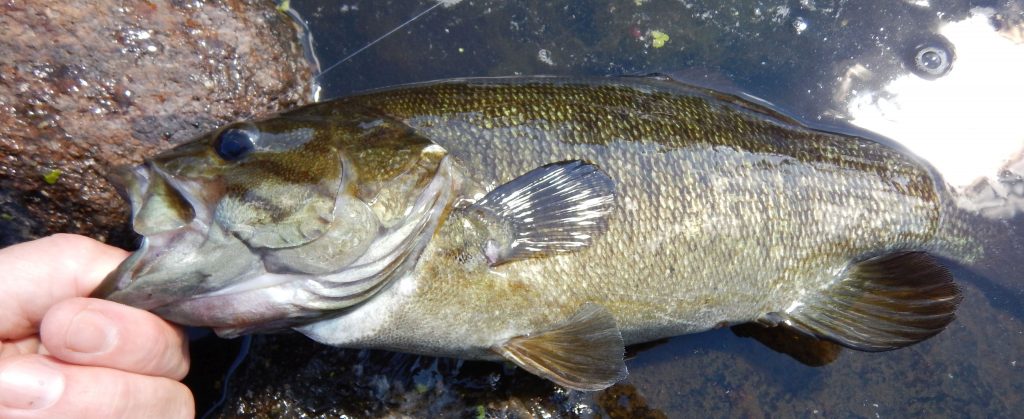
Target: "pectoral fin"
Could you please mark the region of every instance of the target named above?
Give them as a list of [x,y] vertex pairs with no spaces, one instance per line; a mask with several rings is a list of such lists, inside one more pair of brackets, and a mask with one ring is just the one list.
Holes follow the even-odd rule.
[[589,246],[593,240],[607,229],[609,214],[614,205],[615,189],[614,181],[594,165],[580,161],[566,161],[542,166],[496,188],[465,210],[468,216],[476,217],[488,231],[489,239],[483,250],[492,266],[516,260],[578,250]]
[[825,292],[801,301],[785,313],[779,313],[784,324],[805,333],[830,340],[850,348],[865,351],[883,351],[905,347],[924,340],[940,332],[954,319],[957,306],[962,298],[950,272],[929,255],[921,252],[899,252],[862,261],[852,266],[846,276]]
[[587,303],[563,326],[535,335],[516,337],[493,349],[498,353],[527,371],[572,389],[592,391],[606,388],[626,377],[627,371],[624,361],[624,344],[614,319],[608,311],[599,305]]

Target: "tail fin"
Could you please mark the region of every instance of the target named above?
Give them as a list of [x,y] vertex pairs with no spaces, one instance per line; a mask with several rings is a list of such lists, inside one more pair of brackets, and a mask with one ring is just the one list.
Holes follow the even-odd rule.
[[949,211],[942,235],[956,250],[943,256],[959,262],[968,270],[975,274],[975,278],[967,278],[987,295],[994,306],[1024,318],[1024,216],[1019,215],[1012,218],[994,219],[985,217],[976,212],[971,212],[956,208]]

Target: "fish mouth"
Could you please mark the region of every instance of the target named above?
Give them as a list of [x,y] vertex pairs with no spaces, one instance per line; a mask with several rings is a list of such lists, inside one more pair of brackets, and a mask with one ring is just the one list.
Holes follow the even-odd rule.
[[267,258],[274,252],[284,252],[290,249],[255,249],[225,229],[212,215],[223,198],[225,188],[218,178],[210,176],[197,177],[177,176],[175,168],[150,161],[137,167],[119,168],[111,172],[112,181],[131,206],[133,229],[143,237],[140,248],[110,273],[93,295],[153,312],[168,320],[185,325],[213,327],[222,337],[262,330],[275,330],[317,320],[366,301],[413,268],[450,205],[461,181],[449,158],[431,155],[437,165],[426,185],[417,186],[406,212],[395,223],[385,226],[375,222],[374,235],[352,260],[328,272],[317,273],[268,269]]
[[[202,294],[155,311],[163,317],[185,324],[193,319],[202,318],[202,325],[213,327],[219,336],[227,338],[263,330],[271,330],[311,323],[363,303],[391,284],[395,279],[409,272],[416,263],[438,227],[441,218],[449,209],[462,179],[452,168],[452,161],[444,157],[438,164],[438,168],[431,181],[420,190],[416,199],[400,222],[389,228],[383,229],[362,254],[345,266],[333,272],[315,275],[300,273],[274,273],[263,271],[223,288]],[[282,296],[287,296],[286,301],[278,301]],[[258,304],[261,310],[252,310]]]
[[[140,247],[107,276],[91,296],[95,298],[109,298],[116,292],[129,286],[143,269],[160,254],[152,249],[164,249],[179,236],[192,233],[205,234],[210,226],[208,212],[195,193],[196,187],[175,177],[158,167],[153,161],[148,160],[143,164],[134,166],[128,165],[117,167],[104,175],[130,207],[133,231],[141,236]],[[141,307],[149,309],[154,307]]]

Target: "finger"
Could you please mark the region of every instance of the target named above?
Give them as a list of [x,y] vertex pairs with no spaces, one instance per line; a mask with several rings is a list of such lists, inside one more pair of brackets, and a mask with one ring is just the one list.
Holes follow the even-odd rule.
[[28,337],[11,341],[0,342],[0,359],[21,354],[31,354],[40,353],[40,342],[37,336]]
[[187,373],[189,366],[187,339],[182,331],[149,312],[105,300],[86,298],[74,298],[57,303],[46,315],[42,322],[40,332],[42,342],[47,351],[54,356],[69,363],[114,368],[129,372],[178,379],[182,379]]
[[8,247],[0,250],[0,266],[4,267],[0,275],[0,281],[4,288],[4,303],[0,305],[0,340],[18,339],[34,333],[45,312],[56,302],[77,296],[87,296],[129,253],[83,236],[59,234],[49,237]]
[[0,360],[0,418],[123,418],[134,417],[187,418],[194,415],[194,402],[190,391],[183,384],[167,378],[133,374],[113,369],[65,364],[42,355],[25,355]]

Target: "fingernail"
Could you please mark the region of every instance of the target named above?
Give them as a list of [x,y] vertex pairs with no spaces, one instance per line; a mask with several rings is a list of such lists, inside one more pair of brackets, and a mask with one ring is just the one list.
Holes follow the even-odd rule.
[[44,409],[51,406],[59,400],[64,390],[65,384],[63,374],[47,360],[37,357],[31,357],[12,363],[0,372],[0,405],[12,409],[33,410]]
[[106,352],[113,348],[118,338],[118,332],[112,321],[105,316],[95,311],[85,308],[74,316],[70,323],[66,337],[65,347],[75,352],[86,354],[98,354]]

